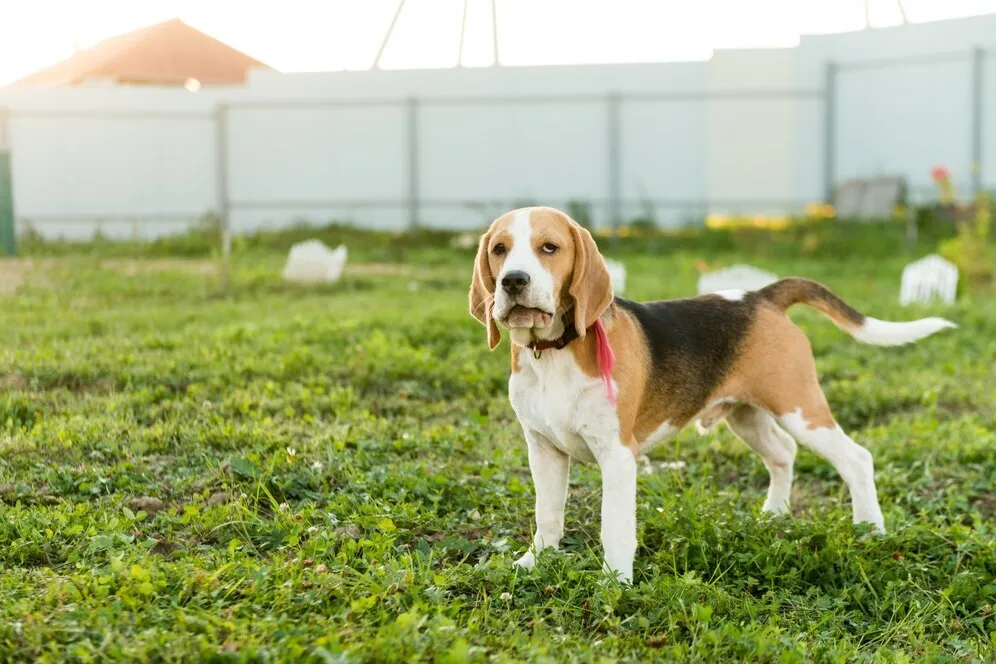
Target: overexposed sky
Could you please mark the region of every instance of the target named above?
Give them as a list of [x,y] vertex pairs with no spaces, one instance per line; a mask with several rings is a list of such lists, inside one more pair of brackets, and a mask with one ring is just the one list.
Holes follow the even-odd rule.
[[[0,0],[0,86],[72,55],[75,45],[85,49],[104,38],[176,17],[278,69],[288,71],[360,70],[369,68],[400,0]],[[688,60],[708,58],[714,48],[794,46],[801,35],[857,30],[865,25],[865,0],[497,0],[501,65],[511,65]],[[464,0],[408,0],[381,64],[388,69],[456,66]],[[493,64],[491,0],[468,0],[467,30],[460,62],[467,67]],[[996,0],[904,0],[908,20],[919,22],[996,12]],[[900,23],[898,0],[869,0],[871,26],[884,27]]]

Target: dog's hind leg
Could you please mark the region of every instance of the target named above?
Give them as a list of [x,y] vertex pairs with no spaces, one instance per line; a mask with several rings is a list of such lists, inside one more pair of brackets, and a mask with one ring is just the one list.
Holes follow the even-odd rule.
[[735,408],[726,418],[726,422],[735,435],[760,455],[769,473],[769,485],[766,499],[762,507],[763,511],[775,514],[781,514],[789,511],[796,446],[795,441],[777,425],[772,416],[760,408],[748,405],[742,405]]
[[751,377],[745,388],[753,401],[775,416],[778,422],[796,441],[830,462],[846,482],[851,496],[854,522],[871,522],[880,531],[884,531],[884,522],[875,487],[872,455],[846,435],[834,419],[819,383],[810,343],[803,333],[786,318],[762,311],[758,314],[757,336],[752,345],[749,341],[742,373]]
[[858,523],[869,522],[880,532],[885,532],[883,515],[879,503],[875,484],[873,458],[870,452],[853,441],[832,418],[828,407],[824,413],[813,414],[800,407],[795,410],[781,414],[778,419],[790,434],[803,445],[831,463],[847,484],[852,502],[853,522]]

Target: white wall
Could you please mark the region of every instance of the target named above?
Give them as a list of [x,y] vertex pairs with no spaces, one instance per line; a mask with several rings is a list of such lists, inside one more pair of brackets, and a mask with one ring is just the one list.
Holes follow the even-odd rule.
[[996,189],[996,51],[990,50],[984,62],[983,70],[984,74],[983,117],[985,118],[983,127],[982,165],[983,183],[988,189]]
[[[478,104],[424,104],[419,140],[422,159],[420,178],[423,197],[422,215],[428,225],[446,227],[487,224],[504,207],[515,202],[549,202],[562,207],[570,199],[605,199],[607,151],[605,103],[594,102]],[[488,203],[480,210],[475,201]]]
[[397,106],[370,106],[350,108],[303,108],[277,109],[231,108],[228,123],[229,149],[228,172],[232,227],[235,232],[278,226],[294,219],[360,219],[367,227],[398,228],[404,224],[408,164],[405,155],[407,140],[404,109]]
[[[960,191],[967,194],[971,178],[969,126],[970,51],[977,46],[988,50],[984,68],[987,78],[985,111],[984,148],[991,156],[984,159],[986,182],[991,188],[996,184],[996,79],[996,15],[807,38],[797,50],[796,83],[821,83],[828,59],[841,65],[837,105],[837,161],[834,179],[885,174],[906,175],[912,190],[933,193],[928,170],[937,164],[948,167]],[[892,61],[903,58],[944,58],[946,63],[907,62],[881,68],[861,68],[862,63]]]
[[183,229],[210,210],[217,209],[218,191],[216,178],[214,100],[210,94],[201,97],[169,90],[81,89],[9,94],[0,97],[0,105],[11,109],[8,123],[16,222],[20,232],[32,228],[51,237],[86,238],[98,232],[115,237],[151,237]]
[[794,148],[792,139],[796,121],[805,122],[818,111],[820,89],[817,85],[795,86],[793,51],[781,50],[724,51],[713,58],[710,69],[711,90],[736,93],[768,92],[764,97],[735,99],[720,98],[707,103],[708,150],[706,154],[708,165],[708,193],[714,207],[731,212],[764,213],[786,210],[796,211],[820,195],[813,191],[800,191],[794,179]]
[[955,182],[965,186],[970,182],[971,146],[971,77],[970,60],[967,56],[951,62],[920,64],[885,69],[855,70],[841,69],[836,104],[838,122],[837,145],[837,177],[845,177],[869,174],[905,174],[912,189],[931,189],[930,169],[939,164],[948,167]]
[[[623,100],[620,111],[621,139],[620,157],[621,163],[622,215],[624,219],[646,214],[644,201],[649,197],[674,201],[668,204],[661,204],[655,211],[657,221],[663,225],[681,225],[704,214],[703,202],[709,197],[709,175],[707,167],[708,128],[707,105],[706,101],[631,101]],[[604,131],[594,138],[607,146]]]
[[[106,234],[146,236],[181,230],[207,211],[222,209],[222,173],[235,231],[285,225],[303,218],[317,223],[336,218],[379,229],[406,227],[413,185],[417,187],[419,219],[430,227],[478,227],[511,205],[527,200],[564,206],[571,200],[591,202],[597,223],[610,221],[612,96],[618,95],[618,191],[623,218],[646,214],[645,201],[653,199],[658,222],[671,225],[697,220],[708,209],[745,213],[796,210],[824,195],[825,104],[822,96],[827,61],[841,63],[836,92],[835,179],[890,173],[906,175],[914,188],[930,189],[929,169],[939,163],[949,167],[963,191],[971,178],[969,51],[977,45],[996,49],[996,16],[808,38],[794,49],[719,52],[710,62],[660,64],[299,74],[253,73],[246,88],[206,89],[194,94],[179,90],[120,88],[0,91],[0,109],[9,108],[16,220],[46,234],[85,237],[99,229]],[[996,186],[996,52],[991,52],[985,70],[984,172],[988,186]],[[861,61],[955,54],[939,63],[910,62],[882,68],[855,68]],[[227,161],[219,165],[216,107],[227,106]],[[418,160],[412,173],[412,147]]]

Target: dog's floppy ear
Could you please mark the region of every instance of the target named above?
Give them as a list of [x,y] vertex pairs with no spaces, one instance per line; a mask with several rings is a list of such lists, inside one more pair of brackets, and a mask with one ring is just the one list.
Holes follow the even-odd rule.
[[475,265],[469,295],[469,306],[471,315],[486,326],[489,347],[492,351],[499,345],[501,337],[497,325],[492,316],[492,309],[496,283],[490,267],[488,247],[491,235],[490,231],[482,236],[475,261]]
[[575,245],[574,270],[569,292],[574,304],[574,323],[579,336],[584,337],[588,328],[598,319],[611,303],[613,298],[611,279],[608,269],[589,231],[572,220],[570,226]]

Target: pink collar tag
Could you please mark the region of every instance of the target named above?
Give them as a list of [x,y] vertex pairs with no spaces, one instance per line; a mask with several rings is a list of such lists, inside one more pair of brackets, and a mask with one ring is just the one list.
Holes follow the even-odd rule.
[[616,397],[612,381],[612,376],[615,365],[615,360],[614,353],[609,343],[605,329],[600,320],[596,320],[593,326],[596,338],[596,355],[599,372],[606,388],[608,399],[611,404],[615,405],[616,401]]

